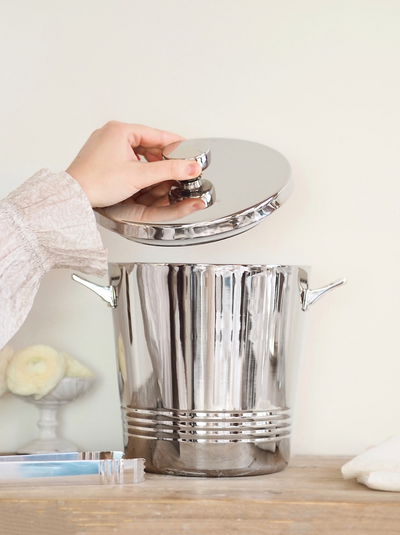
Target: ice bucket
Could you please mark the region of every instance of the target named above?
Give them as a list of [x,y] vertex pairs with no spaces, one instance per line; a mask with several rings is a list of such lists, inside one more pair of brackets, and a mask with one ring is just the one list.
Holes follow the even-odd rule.
[[[306,309],[326,292],[344,283],[344,279],[317,290],[309,289],[309,268],[283,265],[134,263],[109,263],[110,285],[103,287],[74,275],[74,279],[100,295],[113,309],[115,342],[124,431],[125,453],[127,457],[145,457],[148,472],[192,476],[238,476],[272,473],[283,469],[289,461],[292,418],[300,358],[302,325]],[[136,221],[127,217],[135,213],[135,201],[105,210],[99,210],[98,219],[104,226],[136,241],[161,245],[185,245],[223,238],[248,229],[274,211],[287,198],[288,164],[279,153],[269,152],[270,160],[264,169],[272,174],[267,186],[273,184],[274,192],[255,203],[247,202],[246,211],[231,210],[230,216],[211,217],[206,223],[200,220],[178,222]],[[214,180],[196,186],[195,194],[205,200],[202,218],[218,209],[219,191]],[[181,192],[183,199],[174,199],[181,194],[175,188],[171,193],[169,205],[185,201],[188,190]],[[226,144],[222,143],[224,156],[220,164],[226,159]],[[254,144],[245,145],[251,152]]]
[[177,264],[133,263],[129,264],[109,264],[111,287],[99,287],[74,275],[76,280],[102,295],[113,307],[114,328],[124,432],[125,452],[128,457],[145,457],[147,471],[167,474],[217,476],[264,474],[284,469],[289,460],[292,411],[296,392],[302,325],[305,309],[320,296],[344,282],[340,281],[317,290],[309,290],[306,268],[294,266]]

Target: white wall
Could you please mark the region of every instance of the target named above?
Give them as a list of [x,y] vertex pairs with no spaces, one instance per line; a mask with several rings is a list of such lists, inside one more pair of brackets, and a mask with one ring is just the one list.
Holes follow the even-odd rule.
[[[161,250],[133,244],[102,230],[111,260],[145,260],[303,264],[313,266],[312,287],[317,287],[347,275],[349,284],[320,301],[307,312],[294,447],[294,454],[353,454],[399,431],[400,390],[399,325],[400,279],[396,278],[399,256],[400,3],[395,0],[190,0],[112,0],[72,0],[62,3],[49,0],[3,0],[0,5],[0,198],[5,195],[40,168],[65,169],[90,133],[109,119],[138,122],[174,131],[188,137],[235,137],[267,144],[282,152],[292,163],[296,189],[284,207],[253,231],[224,242],[181,250]],[[72,283],[68,270],[46,275],[30,316],[12,342],[16,349],[35,343],[47,343],[74,355],[93,368],[99,380],[92,393],[62,410],[63,434],[85,450],[122,447],[110,311],[95,295]],[[35,435],[36,409],[8,394],[0,400],[0,451],[11,451]]]

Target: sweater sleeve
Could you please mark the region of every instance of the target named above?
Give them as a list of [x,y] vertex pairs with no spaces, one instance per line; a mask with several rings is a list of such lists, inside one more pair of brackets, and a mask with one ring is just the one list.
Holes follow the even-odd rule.
[[52,268],[71,268],[86,273],[103,276],[107,269],[107,253],[102,244],[93,212],[87,198],[77,182],[65,172],[53,173],[47,169],[42,169],[18,188],[0,203],[0,349],[16,333],[26,318],[31,308],[42,277]]

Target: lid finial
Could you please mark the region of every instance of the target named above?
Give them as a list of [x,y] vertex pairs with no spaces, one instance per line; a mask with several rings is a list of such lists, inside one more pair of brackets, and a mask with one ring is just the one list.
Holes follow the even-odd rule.
[[[215,190],[213,184],[209,181],[204,179],[201,173],[199,176],[189,180],[178,181],[176,185],[172,186],[169,192],[169,198],[170,204],[176,204],[181,201],[194,198],[202,200],[206,208],[210,206],[214,203],[215,195]],[[203,171],[210,165],[211,159],[211,154],[210,147],[200,140],[190,141],[183,140],[174,143],[164,148],[163,153],[163,159],[168,160],[190,160],[197,161]]]

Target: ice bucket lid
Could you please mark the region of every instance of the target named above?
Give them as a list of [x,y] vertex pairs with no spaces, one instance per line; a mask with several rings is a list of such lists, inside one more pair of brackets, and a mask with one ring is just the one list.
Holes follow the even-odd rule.
[[[290,166],[286,158],[272,148],[254,142],[232,139],[207,139],[187,140],[172,144],[164,149],[163,154],[164,159],[181,159],[198,161],[203,170],[201,176],[192,181],[174,182],[166,185],[169,192],[163,192],[166,206],[176,204],[188,198],[197,198],[203,201],[206,207],[180,219],[168,220],[168,210],[157,208],[143,210],[140,199],[134,196],[123,202],[112,206],[96,209],[96,218],[100,225],[119,234],[128,239],[145,244],[167,246],[185,246],[216,241],[230,237],[250,229],[262,221],[282,205],[288,198],[292,190]],[[171,206],[171,213],[175,207]]]

